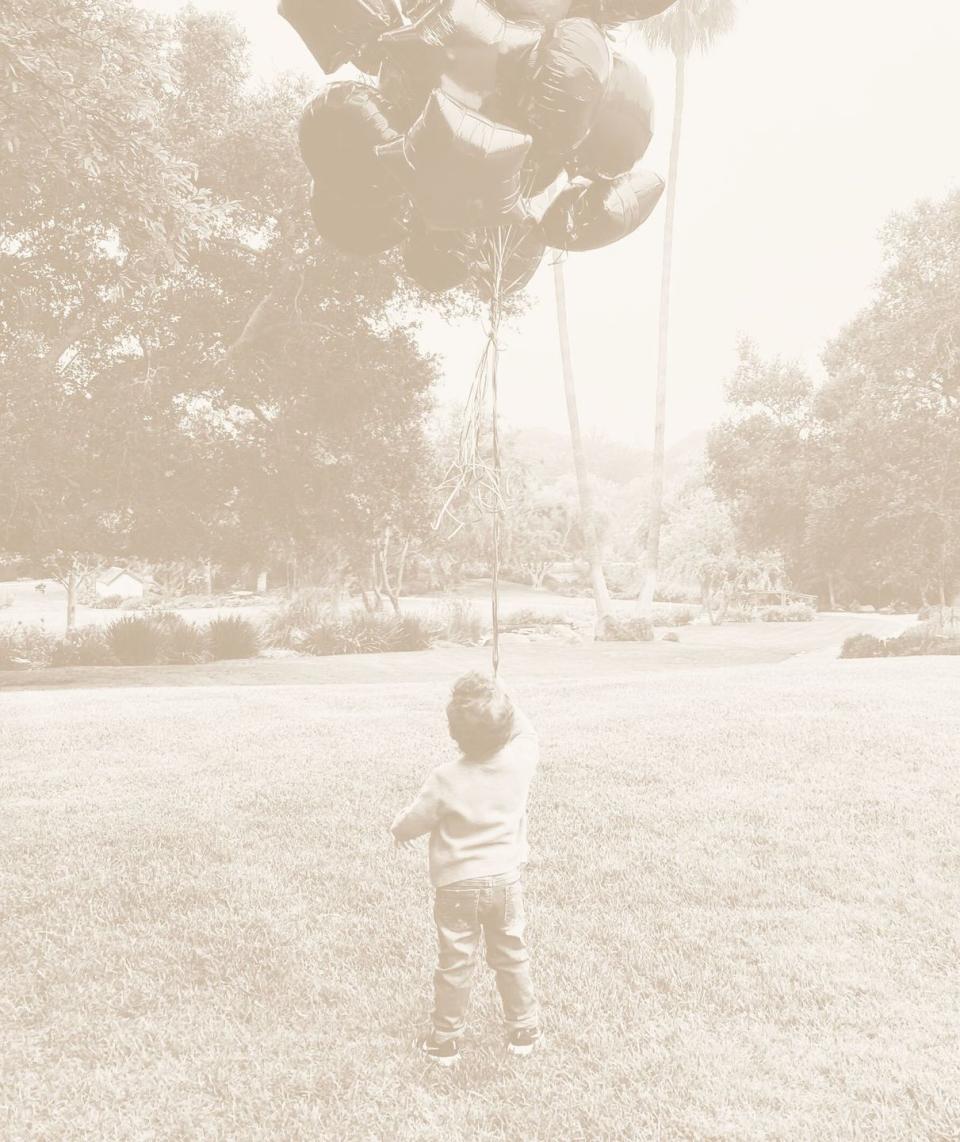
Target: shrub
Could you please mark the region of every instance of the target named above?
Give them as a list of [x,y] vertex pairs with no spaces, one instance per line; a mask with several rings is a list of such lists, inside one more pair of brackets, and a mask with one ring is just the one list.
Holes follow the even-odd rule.
[[257,655],[259,648],[259,632],[252,622],[239,616],[229,616],[213,619],[207,629],[207,646],[214,661],[251,658]]
[[604,641],[633,642],[654,641],[654,631],[650,622],[646,619],[641,617],[629,618],[611,618],[605,622],[600,638]]
[[267,616],[262,629],[262,639],[265,646],[295,649],[299,639],[304,632],[312,630],[326,620],[331,615],[331,605],[327,593],[317,590],[305,590],[300,592],[278,609]]
[[55,648],[49,664],[54,667],[116,665],[118,660],[111,648],[106,632],[100,626],[92,625],[69,631]]
[[481,644],[487,633],[487,625],[474,606],[467,600],[460,599],[452,601],[444,607],[433,613],[439,639],[468,646]]
[[105,635],[108,646],[117,660],[124,665],[149,665],[159,662],[162,640],[161,632],[155,623],[148,618],[127,616],[114,620],[106,629]]
[[119,609],[126,611],[141,610],[146,609],[147,605],[146,601],[142,598],[134,597],[128,598],[121,598],[119,604]]
[[396,644],[392,649],[407,651],[419,651],[429,649],[439,634],[439,626],[427,617],[414,615],[404,615],[399,621],[399,628]]
[[509,632],[527,628],[538,628],[553,627],[559,624],[569,624],[569,620],[557,614],[540,612],[530,609],[520,609],[501,618],[499,625],[501,632]]
[[652,614],[652,622],[655,627],[678,627],[688,625],[696,619],[700,612],[700,608],[693,606],[663,606],[654,608]]
[[756,620],[756,614],[751,608],[739,606],[732,606],[727,609],[723,616],[723,622],[734,624],[751,623]]
[[345,616],[330,616],[310,630],[300,643],[300,649],[307,653],[319,656],[397,652],[427,649],[442,632],[440,625],[426,617],[410,615],[400,617],[363,611],[354,611]]
[[772,606],[763,608],[760,614],[762,621],[771,623],[802,622],[813,622],[817,614],[810,606],[800,603],[795,603],[782,606]]
[[202,662],[209,658],[206,633],[199,627],[186,621],[179,615],[173,612],[161,612],[151,617],[161,636],[159,661],[170,664],[193,664]]
[[122,609],[128,601],[133,601],[119,595],[110,595],[112,596],[97,597],[89,604],[95,609]]
[[869,658],[884,657],[884,641],[871,634],[857,634],[847,638],[842,645],[840,657],[848,659],[857,658]]
[[0,669],[17,669],[27,667],[39,667],[48,665],[56,648],[58,640],[47,632],[43,626],[29,626],[19,623],[12,627],[0,627]]

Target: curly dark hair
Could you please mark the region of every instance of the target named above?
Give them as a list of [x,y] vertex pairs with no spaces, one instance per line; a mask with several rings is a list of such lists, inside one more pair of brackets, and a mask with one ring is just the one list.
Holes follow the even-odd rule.
[[465,758],[472,761],[482,761],[492,756],[505,746],[513,735],[514,709],[510,699],[492,677],[472,671],[460,678],[454,686],[447,708],[447,715],[450,734],[461,750]]

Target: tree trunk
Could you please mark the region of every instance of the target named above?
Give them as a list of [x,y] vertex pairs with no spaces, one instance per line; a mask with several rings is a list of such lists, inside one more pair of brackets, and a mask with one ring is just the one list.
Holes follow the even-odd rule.
[[829,607],[832,612],[837,610],[835,587],[835,581],[833,573],[828,573],[827,578],[827,584]]
[[66,579],[67,603],[66,629],[69,631],[75,629],[76,625],[77,593],[77,574],[75,564],[72,564],[68,572]]
[[268,571],[262,570],[257,574],[256,589],[256,594],[261,595],[265,595],[267,591],[268,581]]
[[639,611],[644,615],[652,612],[657,582],[665,479],[665,444],[668,362],[673,245],[677,197],[677,185],[685,92],[685,57],[682,53],[675,56],[675,102],[667,182],[661,277],[654,452],[648,527],[643,581],[639,596]]
[[611,616],[611,605],[604,575],[594,513],[592,491],[590,486],[582,438],[576,394],[569,334],[564,277],[562,264],[559,260],[554,263],[554,275],[559,335],[565,395],[581,512],[583,535],[589,561],[591,581],[596,610],[595,634],[600,638]]

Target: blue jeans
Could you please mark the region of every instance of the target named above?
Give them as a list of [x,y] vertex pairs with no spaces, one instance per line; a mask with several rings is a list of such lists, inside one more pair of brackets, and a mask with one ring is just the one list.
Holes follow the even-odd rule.
[[434,912],[439,941],[439,960],[435,974],[434,1039],[438,1042],[460,1037],[463,1033],[481,934],[484,938],[487,964],[494,970],[507,1026],[510,1030],[537,1027],[538,1011],[529,971],[529,958],[524,939],[525,915],[520,871],[510,873],[460,882],[437,889]]

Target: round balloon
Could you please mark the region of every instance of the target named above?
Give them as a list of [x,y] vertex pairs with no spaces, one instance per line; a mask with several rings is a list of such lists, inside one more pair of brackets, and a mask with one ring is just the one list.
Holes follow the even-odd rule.
[[398,7],[390,0],[280,0],[277,12],[292,25],[324,71],[329,73],[353,59],[358,52],[391,28],[401,23]]
[[430,228],[460,230],[501,225],[526,216],[522,196],[521,173],[532,142],[528,135],[490,120],[460,104],[439,89],[432,94],[424,112],[405,136],[376,150],[382,162],[409,191],[422,218]]
[[586,251],[600,249],[632,234],[652,213],[664,191],[664,180],[654,173],[638,168],[613,180],[593,180],[578,178],[558,197],[545,216],[542,225],[548,243],[555,248],[571,251]]
[[505,296],[518,292],[529,284],[541,263],[547,247],[545,236],[539,226],[529,226],[497,231],[482,237],[477,244],[472,280],[480,296],[487,300],[493,297],[499,284],[501,296]]
[[376,148],[391,142],[400,137],[389,121],[392,111],[388,99],[372,84],[355,81],[343,81],[329,84],[308,104],[302,115],[299,128],[299,141],[302,157],[314,179],[328,185],[376,184],[386,182],[376,156]]
[[359,196],[315,184],[311,199],[310,208],[317,233],[342,251],[360,255],[380,254],[397,246],[407,237],[410,208],[402,197],[389,197]]
[[595,121],[588,135],[576,152],[575,165],[578,173],[613,177],[631,170],[647,151],[653,136],[654,106],[653,92],[645,74],[637,64],[619,53],[614,53],[612,72]]
[[465,284],[471,272],[472,239],[470,235],[450,231],[444,232],[428,229],[420,223],[412,226],[411,235],[403,250],[403,262],[407,275],[419,286],[427,292],[444,292]]
[[531,58],[528,75],[520,94],[520,110],[524,125],[535,138],[533,157],[542,160],[546,156],[565,156],[583,141],[596,118],[611,71],[611,53],[605,37],[595,23],[587,19],[569,18],[560,21],[543,39]]
[[435,87],[441,87],[462,104],[478,111],[482,109],[485,101],[503,85],[509,86],[520,65],[540,40],[539,29],[510,21],[484,0],[443,0],[439,5],[429,10],[414,23],[383,35],[379,41],[383,51],[404,73],[412,90],[419,90],[424,101]]

